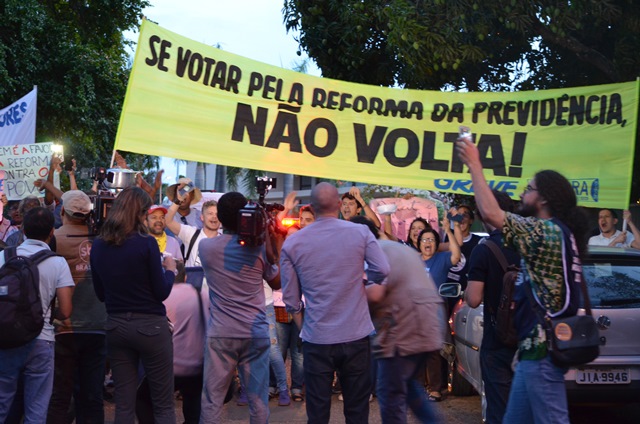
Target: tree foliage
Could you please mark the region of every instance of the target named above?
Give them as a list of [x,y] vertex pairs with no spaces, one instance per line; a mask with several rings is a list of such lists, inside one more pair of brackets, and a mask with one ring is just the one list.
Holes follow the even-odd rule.
[[[137,28],[142,16],[142,9],[150,4],[147,0],[7,0],[0,2],[0,105],[7,105],[29,92],[34,85],[38,85],[37,141],[56,141],[65,145],[65,152],[75,155],[79,166],[108,165],[116,133],[130,68],[127,46],[123,31]],[[149,163],[149,160],[135,159],[131,156],[129,162]]]
[[636,53],[640,42],[640,8],[635,0],[396,0],[285,0],[283,12],[286,29],[299,33],[299,45],[315,61],[325,77],[384,86],[396,85],[420,89],[463,88],[473,91],[483,90],[536,89],[597,84],[633,80],[640,74],[640,56]]
[[[601,84],[633,80],[640,76],[640,6],[637,0],[320,0],[285,0],[283,11],[286,29],[296,34],[300,47],[315,61],[325,77],[375,85],[437,90],[443,89],[465,89],[471,91],[496,91],[544,89]],[[632,205],[640,195],[640,155],[635,155],[631,199]],[[640,139],[636,135],[636,151],[640,151]]]

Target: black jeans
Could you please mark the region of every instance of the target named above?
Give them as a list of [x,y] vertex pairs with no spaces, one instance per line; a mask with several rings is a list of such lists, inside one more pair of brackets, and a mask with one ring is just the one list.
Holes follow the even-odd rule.
[[142,363],[150,388],[155,424],[175,424],[173,360],[173,351],[172,336],[166,316],[135,313],[109,314],[107,321],[107,354],[112,371],[115,387],[115,422],[133,423],[135,419],[136,394],[138,383],[138,366]]
[[103,385],[105,372],[106,350],[105,335],[98,334],[69,333],[56,335],[55,352],[54,383],[52,395],[48,410],[47,423],[52,424],[65,424],[71,421],[74,417],[68,417],[68,413],[72,396],[75,402],[75,416],[77,424],[104,423]]
[[487,404],[486,415],[486,424],[498,424],[502,423],[506,408],[514,373],[511,367],[512,361],[516,351],[514,348],[506,348],[491,350],[483,348],[480,351],[480,362]]
[[370,368],[371,360],[369,336],[362,339],[345,343],[323,345],[303,342],[304,368],[304,376],[306,387],[306,408],[309,424],[325,424],[329,422],[331,406],[332,386],[334,371],[338,372],[344,399],[344,415],[347,424],[368,423],[369,409],[369,399],[372,387]]
[[[184,424],[196,424],[199,422],[201,409],[201,400],[203,381],[203,374],[191,376],[174,376],[174,389],[180,391],[182,398],[182,410],[184,418]],[[154,424],[152,403],[148,380],[145,377],[138,388],[136,402],[136,415],[140,424]]]

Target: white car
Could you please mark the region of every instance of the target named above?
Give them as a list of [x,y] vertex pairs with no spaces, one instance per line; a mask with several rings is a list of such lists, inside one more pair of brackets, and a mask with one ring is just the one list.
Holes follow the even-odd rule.
[[[592,402],[636,402],[640,397],[640,250],[623,248],[590,247],[588,256],[583,260],[583,273],[589,292],[592,308],[592,313],[598,324],[602,343],[599,357],[591,363],[571,369],[565,374],[565,379],[569,401]],[[453,395],[469,395],[476,391],[482,396],[483,414],[486,405],[482,383],[479,356],[484,323],[483,316],[483,306],[473,309],[460,299],[454,310],[450,322],[453,345],[444,347],[450,365],[449,386]],[[441,294],[448,297],[460,295],[460,285],[448,282],[441,287]],[[579,313],[585,313],[582,308]]]

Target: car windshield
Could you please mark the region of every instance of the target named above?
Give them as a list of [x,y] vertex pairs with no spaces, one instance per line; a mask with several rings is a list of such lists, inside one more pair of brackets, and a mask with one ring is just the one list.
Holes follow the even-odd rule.
[[583,265],[583,274],[588,286],[592,307],[601,309],[640,308],[640,268],[637,262],[626,261],[604,261],[600,262],[596,259],[593,263],[587,263]]

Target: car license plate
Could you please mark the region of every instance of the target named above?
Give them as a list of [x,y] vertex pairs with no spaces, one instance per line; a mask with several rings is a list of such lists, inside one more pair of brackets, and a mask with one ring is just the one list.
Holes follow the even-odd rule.
[[585,369],[583,370],[576,370],[576,384],[631,384],[630,372],[629,369]]

